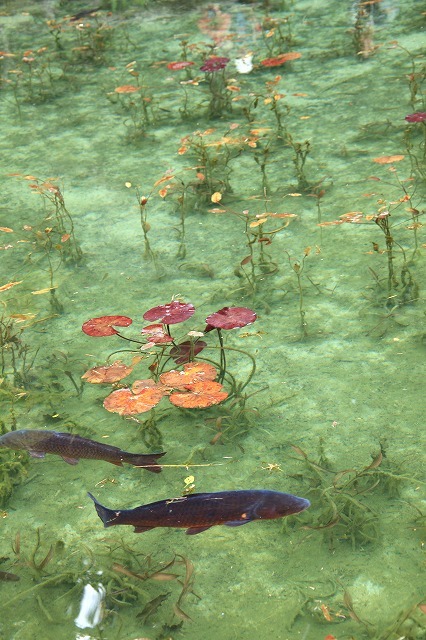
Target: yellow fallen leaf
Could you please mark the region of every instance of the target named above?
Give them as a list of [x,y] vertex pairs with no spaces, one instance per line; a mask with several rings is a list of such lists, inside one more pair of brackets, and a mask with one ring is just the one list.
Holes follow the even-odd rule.
[[383,156],[375,158],[373,158],[373,162],[380,164],[388,164],[396,162],[398,162],[404,159],[406,157],[403,155],[393,155],[389,156]]
[[258,226],[263,224],[263,223],[267,221],[267,218],[265,217],[252,222],[249,225],[250,228],[254,228]]
[[8,233],[12,233],[13,231],[13,229],[6,227],[0,227],[0,231]]
[[214,203],[218,203],[220,202],[222,198],[222,194],[219,192],[214,192],[211,197],[211,201]]
[[23,282],[24,281],[17,281],[13,282],[10,282],[0,287],[0,292],[6,291],[7,290]]
[[28,313],[26,314],[11,314],[9,317],[16,321],[17,323],[22,322],[29,320],[31,320],[36,317],[36,314],[32,313]]
[[34,295],[38,295],[46,293],[48,293],[51,291],[56,289],[56,287],[50,287],[43,289],[30,292]]

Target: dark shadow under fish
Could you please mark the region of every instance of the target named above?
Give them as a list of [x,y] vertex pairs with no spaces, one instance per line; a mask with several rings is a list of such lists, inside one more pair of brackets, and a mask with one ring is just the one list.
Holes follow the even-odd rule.
[[239,526],[255,520],[266,519],[274,519],[298,513],[310,506],[309,500],[289,494],[267,490],[239,490],[213,493],[193,494],[168,500],[164,500],[140,506],[134,509],[126,510],[113,510],[102,505],[89,493],[89,497],[94,501],[96,510],[105,527],[124,524],[133,525],[135,533],[141,533],[157,527],[179,527],[186,528],[186,534],[196,534],[206,530],[215,525]]
[[21,578],[17,575],[9,572],[1,571],[0,572],[0,581],[19,581],[20,579]]
[[120,466],[125,462],[155,473],[161,472],[161,467],[156,461],[166,453],[140,454],[126,452],[117,447],[92,440],[77,435],[44,430],[15,430],[0,436],[0,447],[6,447],[17,450],[27,450],[32,457],[42,458],[47,453],[58,455],[62,457],[64,461],[70,464],[77,464],[80,458],[102,460]]

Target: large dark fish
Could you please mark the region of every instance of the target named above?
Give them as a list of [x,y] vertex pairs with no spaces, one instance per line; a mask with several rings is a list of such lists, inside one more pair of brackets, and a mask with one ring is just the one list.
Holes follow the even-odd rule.
[[102,9],[102,7],[95,7],[97,8],[83,10],[73,15],[69,18],[70,22],[74,22],[86,17],[92,17],[92,14],[94,14],[98,11]]
[[137,454],[124,451],[117,447],[95,441],[73,434],[39,430],[15,430],[0,436],[0,447],[6,447],[17,450],[27,450],[32,457],[42,458],[47,453],[59,455],[66,462],[73,465],[77,464],[80,458],[102,460],[120,466],[125,462],[148,470],[155,473],[161,472],[161,466],[157,464],[157,459],[163,456],[166,452],[153,454]]
[[274,519],[298,513],[309,507],[311,503],[307,500],[290,494],[267,490],[239,490],[213,493],[202,493],[189,495],[168,500],[163,500],[128,510],[113,510],[102,505],[89,493],[89,497],[94,501],[96,510],[105,527],[124,524],[133,525],[135,533],[141,533],[157,527],[180,527],[187,528],[186,534],[196,534],[206,530],[215,525],[239,526],[255,520],[264,519]]

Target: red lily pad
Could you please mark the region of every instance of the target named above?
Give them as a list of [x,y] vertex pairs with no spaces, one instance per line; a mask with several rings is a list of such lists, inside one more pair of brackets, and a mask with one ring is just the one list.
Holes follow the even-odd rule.
[[85,322],[82,326],[82,331],[86,334],[92,337],[104,337],[113,335],[118,333],[114,327],[114,326],[125,327],[129,326],[133,322],[131,318],[124,316],[114,315],[116,316],[104,316],[96,318],[93,318]]
[[206,408],[224,401],[228,396],[228,392],[222,391],[223,387],[222,384],[210,380],[206,380],[190,384],[185,386],[186,392],[175,392],[170,395],[170,402],[176,406],[183,408]]
[[170,355],[177,364],[182,364],[190,362],[190,357],[198,354],[207,346],[206,342],[199,340],[196,342],[192,342],[188,340],[174,346],[170,350]]
[[194,65],[194,62],[181,60],[182,61],[174,61],[167,64],[167,68],[174,71],[177,70],[181,70],[189,67]]
[[164,305],[160,305],[149,310],[143,315],[143,318],[148,321],[153,321],[158,320],[164,324],[170,325],[182,322],[188,319],[194,314],[195,310],[194,306],[189,303],[183,303],[179,301],[173,301]]
[[206,318],[207,327],[205,331],[209,331],[213,328],[230,330],[228,329],[240,328],[252,323],[256,320],[257,317],[255,312],[248,308],[242,307],[225,307],[220,310],[212,314]]

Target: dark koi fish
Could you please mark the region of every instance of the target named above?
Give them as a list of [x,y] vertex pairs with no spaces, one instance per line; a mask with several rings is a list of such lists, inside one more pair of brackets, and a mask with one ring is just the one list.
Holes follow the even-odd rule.
[[102,9],[102,7],[98,7],[96,8],[83,10],[69,17],[70,22],[74,22],[87,17],[91,17],[98,11]]
[[102,505],[89,493],[89,497],[94,501],[96,510],[105,527],[124,524],[133,525],[135,533],[145,532],[157,527],[180,527],[187,528],[186,533],[191,535],[200,533],[215,525],[239,526],[255,520],[264,519],[274,519],[298,513],[309,507],[311,503],[307,500],[290,494],[267,490],[239,490],[213,493],[205,493],[193,494],[168,500],[163,500],[128,510],[113,510]]
[[155,473],[161,472],[161,467],[156,460],[165,454],[165,452],[153,454],[137,454],[124,451],[117,447],[92,440],[73,434],[39,430],[15,430],[0,436],[0,447],[6,447],[17,450],[27,450],[32,457],[42,458],[48,453],[61,456],[66,463],[76,465],[80,458],[102,460],[120,466],[125,462],[148,470]]

